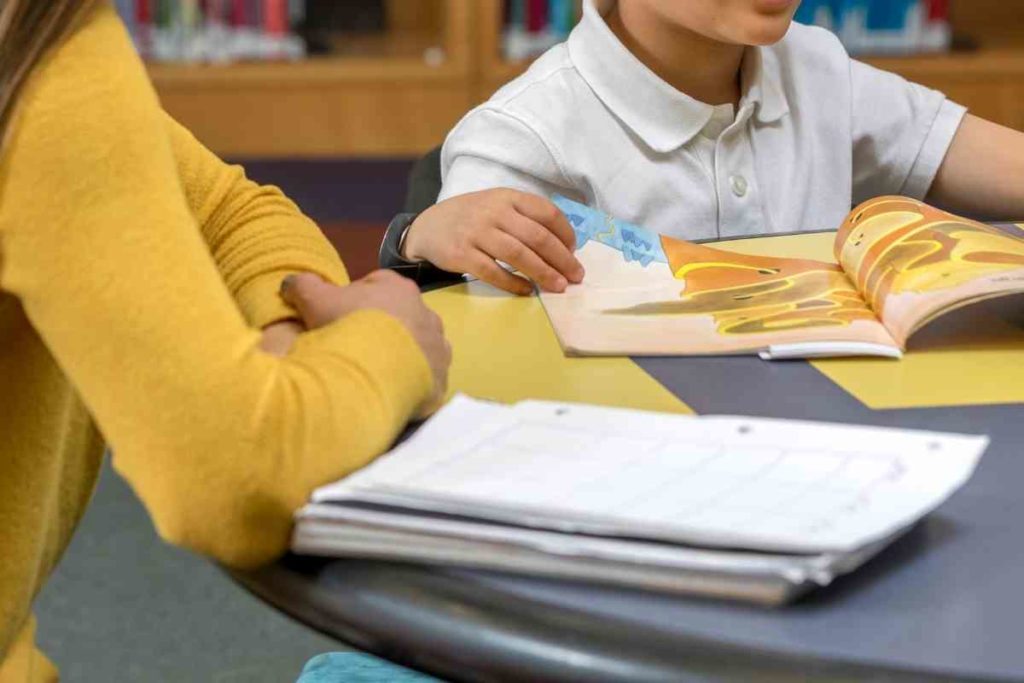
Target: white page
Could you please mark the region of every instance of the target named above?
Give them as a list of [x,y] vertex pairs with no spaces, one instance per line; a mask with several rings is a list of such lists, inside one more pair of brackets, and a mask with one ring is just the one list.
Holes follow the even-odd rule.
[[439,423],[364,470],[316,493],[315,501],[355,500],[442,512],[561,531],[637,537],[706,545],[802,553],[847,552],[889,536],[933,510],[969,478],[987,444],[987,438],[778,420],[717,417],[701,418],[529,401],[509,409],[460,398],[434,419]]
[[780,360],[869,356],[899,359],[903,357],[903,353],[898,347],[881,344],[860,342],[810,342],[773,345],[758,354],[762,360]]
[[360,481],[370,481],[378,471],[388,471],[392,463],[400,467],[406,461],[418,467],[429,467],[435,459],[449,457],[449,446],[472,430],[511,412],[513,407],[503,404],[473,399],[458,393],[439,411],[419,428],[412,437],[355,474],[331,484],[316,489],[311,497],[313,501],[330,500],[336,495],[347,493],[358,475]]
[[[868,547],[866,553],[842,554],[790,555],[713,550],[666,544],[592,537],[506,526],[499,524],[405,514],[388,510],[372,510],[325,504],[310,504],[300,511],[296,538],[315,536],[345,538],[350,525],[363,529],[362,533],[372,533],[373,529],[396,531],[524,547],[554,555],[736,574],[747,576],[766,575],[781,577],[794,584],[810,581],[827,586],[835,576],[861,563],[887,543]],[[310,550],[300,543],[296,551]]]

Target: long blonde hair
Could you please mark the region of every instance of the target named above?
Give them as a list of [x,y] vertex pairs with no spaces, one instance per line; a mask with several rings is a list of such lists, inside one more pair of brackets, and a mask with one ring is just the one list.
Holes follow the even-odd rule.
[[13,117],[19,95],[32,71],[49,49],[60,42],[73,25],[76,19],[93,0],[0,0],[0,146],[5,139]]

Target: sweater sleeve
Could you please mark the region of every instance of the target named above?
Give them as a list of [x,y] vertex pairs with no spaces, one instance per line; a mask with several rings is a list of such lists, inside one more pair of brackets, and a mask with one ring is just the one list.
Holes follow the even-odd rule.
[[202,145],[193,135],[170,117],[166,117],[167,130],[185,197],[226,285],[249,323],[258,328],[296,315],[278,296],[278,286],[285,275],[300,271],[317,273],[329,281],[342,285],[348,282],[347,273],[333,248],[314,223],[275,187],[258,185],[247,178],[241,167],[226,164]]
[[[163,538],[236,566],[254,566],[286,550],[292,515],[314,488],[360,467],[384,450],[431,391],[430,366],[401,322],[380,311],[361,311],[301,337],[288,357],[280,360],[258,350],[259,334],[246,323],[232,295],[260,277],[243,275],[227,286],[213,256],[223,245],[209,246],[186,197],[165,118],[125,32],[109,3],[100,3],[77,32],[39,66],[21,101],[17,121],[0,159],[0,287],[18,298],[32,324],[83,400],[114,453],[114,464],[141,497]],[[248,210],[241,199],[223,214],[223,235],[237,235],[233,222]],[[288,241],[284,225],[275,234]]]

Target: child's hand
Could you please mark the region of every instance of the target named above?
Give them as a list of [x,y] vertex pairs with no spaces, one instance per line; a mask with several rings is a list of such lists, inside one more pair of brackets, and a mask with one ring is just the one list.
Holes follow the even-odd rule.
[[535,282],[546,291],[563,292],[570,283],[581,283],[585,271],[574,255],[576,235],[562,212],[552,203],[541,197],[509,189],[494,189],[458,196],[435,205],[419,216],[409,229],[403,247],[403,258],[414,261],[427,261],[449,272],[468,273],[490,284],[515,294],[528,295],[534,290],[526,279],[512,274],[495,261],[503,261]]

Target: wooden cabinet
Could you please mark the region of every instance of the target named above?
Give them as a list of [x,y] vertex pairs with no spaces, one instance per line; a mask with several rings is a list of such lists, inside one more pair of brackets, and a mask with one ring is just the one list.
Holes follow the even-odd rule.
[[[339,39],[335,55],[292,63],[215,66],[152,66],[151,74],[165,107],[218,153],[233,157],[290,158],[416,156],[440,143],[448,131],[466,111],[527,68],[525,62],[510,63],[501,58],[499,33],[503,14],[503,0],[388,0],[389,31],[383,34]],[[940,56],[868,59],[871,63],[947,93],[979,115],[1024,130],[1024,2],[1001,0],[953,0],[953,18],[957,33],[970,39],[974,49]]]

